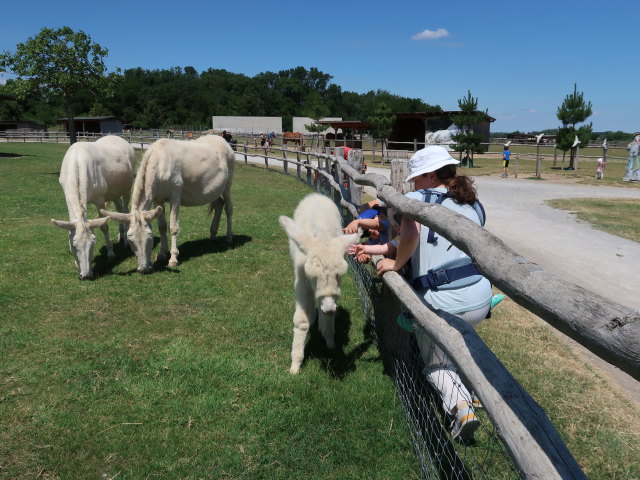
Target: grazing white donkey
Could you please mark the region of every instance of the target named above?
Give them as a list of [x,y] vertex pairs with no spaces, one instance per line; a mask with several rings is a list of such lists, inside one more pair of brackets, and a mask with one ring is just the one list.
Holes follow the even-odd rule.
[[[127,239],[138,260],[138,272],[147,273],[152,271],[151,254],[153,246],[153,234],[150,222],[157,216],[161,243],[158,260],[165,260],[168,251],[167,226],[163,205],[166,201],[170,203],[171,254],[169,266],[174,267],[178,265],[177,237],[179,232],[179,214],[180,206],[195,206],[209,204],[215,212],[210,229],[210,239],[216,238],[223,206],[227,217],[226,241],[232,243],[232,212],[231,189],[235,159],[234,153],[231,147],[222,137],[215,135],[206,135],[193,141],[185,141],[166,139],[159,139],[152,144],[143,157],[134,185],[131,203],[131,214],[102,211],[102,213],[122,223],[128,224]],[[158,205],[154,210],[148,210],[153,204]]]
[[335,348],[334,337],[336,303],[340,295],[340,280],[342,275],[346,273],[348,267],[344,255],[349,244],[358,242],[361,232],[349,235],[343,235],[340,213],[334,203],[327,197],[315,193],[307,196],[300,202],[294,213],[293,219],[283,216],[278,217],[289,238],[290,252],[294,264],[295,276],[296,310],[293,317],[294,331],[291,356],[292,360],[290,372],[294,374],[298,373],[304,357],[305,340],[309,328],[315,321],[317,311],[319,315],[319,329],[325,340],[328,348]]
[[[126,212],[134,176],[135,158],[133,147],[125,140],[116,136],[105,136],[92,143],[79,142],[70,146],[63,159],[59,180],[64,192],[69,214],[69,221],[51,220],[54,225],[69,231],[69,244],[77,266],[80,270],[80,279],[89,279],[93,277],[91,264],[96,239],[91,229],[99,226],[104,234],[109,259],[115,256],[107,225],[108,217],[90,220],[87,217],[87,205],[93,202],[98,210],[105,208],[106,202],[113,201],[118,211]],[[124,228],[120,228],[119,242],[124,240]]]

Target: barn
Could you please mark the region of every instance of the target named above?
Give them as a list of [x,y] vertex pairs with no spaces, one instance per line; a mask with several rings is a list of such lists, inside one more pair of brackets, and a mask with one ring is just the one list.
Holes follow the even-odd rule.
[[[123,132],[123,123],[120,118],[113,116],[88,116],[86,117],[74,117],[76,132],[81,133],[118,134]],[[65,131],[69,131],[67,118],[62,118],[57,120],[62,126]]]
[[[440,112],[413,112],[395,113],[396,121],[394,125],[393,130],[388,140],[389,149],[400,150],[409,150],[413,149],[412,143],[416,140],[420,142],[424,141],[425,133],[448,129],[452,124],[451,117],[462,112],[458,111],[442,111]],[[490,136],[490,124],[496,120],[487,114],[483,122],[472,126],[476,134],[482,135],[482,143],[488,143]],[[403,142],[412,142],[410,145]]]

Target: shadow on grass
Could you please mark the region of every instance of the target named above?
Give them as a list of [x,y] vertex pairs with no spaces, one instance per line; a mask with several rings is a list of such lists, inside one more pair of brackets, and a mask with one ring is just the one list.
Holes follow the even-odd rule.
[[[94,267],[93,269],[96,279],[102,276],[111,275],[113,274],[113,269],[134,255],[130,248],[126,243],[114,242],[113,247],[115,255],[115,259],[109,259],[107,256],[107,250],[106,245],[101,247],[99,255],[94,257]],[[128,274],[132,272],[127,272]]]
[[178,259],[181,264],[191,259],[199,257],[206,254],[211,254],[220,253],[240,247],[249,242],[252,241],[252,237],[244,235],[234,235],[232,244],[227,244],[224,236],[218,236],[214,241],[207,238],[196,240],[188,241],[178,246],[179,252]]
[[306,344],[303,365],[307,362],[308,359],[315,358],[320,360],[321,368],[331,375],[335,379],[342,379],[351,372],[355,371],[356,367],[356,360],[366,353],[373,343],[370,339],[363,341],[349,352],[345,353],[345,348],[349,342],[349,333],[351,326],[351,322],[349,312],[341,307],[339,307],[336,313],[335,326],[335,349],[328,348],[324,339],[318,328],[318,321],[310,328],[309,335],[309,340]]
[[17,158],[25,156],[29,156],[27,155],[18,154],[12,153],[8,153],[0,152],[0,158]]
[[[220,237],[213,241],[209,239],[202,239],[193,241],[189,241],[179,246],[179,262],[183,263],[193,258],[196,258],[206,254],[212,254],[219,253],[233,249],[251,241],[251,237],[243,235],[234,235],[232,245],[227,244],[224,237]],[[137,273],[137,267],[125,272],[113,273],[113,268],[135,255],[127,244],[114,243],[114,253],[117,255],[115,259],[108,259],[106,246],[101,247],[99,255],[94,258],[95,265],[93,269],[97,279],[98,277],[112,274],[126,276]],[[155,261],[153,264],[153,272],[163,272],[180,273],[179,269],[167,267],[169,257],[161,261]],[[160,242],[160,237],[154,237],[153,244],[154,249]]]

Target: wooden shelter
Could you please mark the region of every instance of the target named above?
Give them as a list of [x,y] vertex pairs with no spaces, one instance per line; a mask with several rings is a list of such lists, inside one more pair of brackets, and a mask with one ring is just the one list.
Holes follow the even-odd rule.
[[[409,150],[413,149],[412,143],[416,140],[419,142],[424,142],[426,132],[433,132],[447,129],[453,124],[451,117],[462,112],[458,111],[441,111],[439,112],[407,112],[395,113],[396,119],[392,132],[388,140],[389,149],[405,150]],[[473,126],[474,132],[482,136],[482,143],[488,143],[490,136],[490,124],[496,120],[487,114],[483,122]]]
[[[362,147],[362,134],[366,131],[371,129],[371,125],[369,123],[358,120],[320,120],[317,124],[327,125],[334,129],[335,134],[326,134],[324,139],[335,139],[339,145],[361,149]],[[337,133],[339,129],[342,129],[342,133]],[[349,135],[345,132],[349,130]]]
[[[74,117],[75,126],[78,133],[89,133],[112,134],[123,133],[123,123],[120,118],[113,116],[95,116],[93,117]],[[69,130],[67,118],[61,118],[57,120],[63,127],[65,131]]]

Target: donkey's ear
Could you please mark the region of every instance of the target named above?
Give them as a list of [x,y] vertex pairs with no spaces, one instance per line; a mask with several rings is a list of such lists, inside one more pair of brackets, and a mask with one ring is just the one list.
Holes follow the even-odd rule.
[[86,223],[90,224],[89,225],[89,228],[93,228],[100,227],[109,221],[109,217],[103,217],[101,218],[95,218]]
[[141,212],[144,219],[147,223],[149,223],[154,219],[162,212],[163,212],[163,207],[158,205],[155,209]]
[[51,219],[52,224],[58,227],[66,230],[71,231],[75,229],[75,223],[67,221],[61,221],[53,219]]
[[101,209],[100,212],[103,215],[117,221],[121,223],[130,223],[132,217],[131,213],[112,212]]
[[294,220],[288,217],[284,216],[279,216],[279,222],[285,231],[290,240],[296,243],[296,244],[305,254],[307,250],[306,246],[310,240],[309,236],[304,233],[304,232]]

